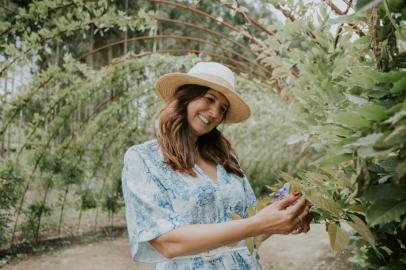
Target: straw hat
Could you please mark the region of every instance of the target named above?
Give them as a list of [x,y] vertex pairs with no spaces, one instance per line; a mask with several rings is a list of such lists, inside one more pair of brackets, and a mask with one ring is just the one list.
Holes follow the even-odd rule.
[[206,86],[223,94],[227,99],[230,105],[224,123],[237,123],[246,120],[250,115],[250,108],[235,91],[235,80],[233,72],[227,67],[221,64],[214,62],[199,62],[187,73],[169,73],[160,77],[156,85],[157,92],[162,99],[168,102],[173,96],[179,87],[188,84],[193,84]]

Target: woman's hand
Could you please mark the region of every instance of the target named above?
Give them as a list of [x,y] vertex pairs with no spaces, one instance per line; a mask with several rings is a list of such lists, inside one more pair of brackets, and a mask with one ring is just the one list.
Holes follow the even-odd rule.
[[310,209],[309,202],[306,207],[307,209],[308,214],[302,218],[303,217],[300,217],[301,219],[294,231],[291,233],[294,234],[307,233],[310,229],[310,224],[312,220],[312,214],[313,213],[309,212],[309,207]]
[[291,195],[277,203],[265,207],[254,216],[252,218],[256,219],[258,226],[259,234],[271,235],[272,234],[285,234],[307,232],[310,228],[309,208],[308,203],[304,198],[298,200],[298,196]]

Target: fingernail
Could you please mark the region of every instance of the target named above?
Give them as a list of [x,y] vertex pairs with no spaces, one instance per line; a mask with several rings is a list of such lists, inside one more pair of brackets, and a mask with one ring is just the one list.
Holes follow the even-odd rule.
[[300,193],[296,191],[294,193],[293,191],[293,195],[296,197],[299,196]]

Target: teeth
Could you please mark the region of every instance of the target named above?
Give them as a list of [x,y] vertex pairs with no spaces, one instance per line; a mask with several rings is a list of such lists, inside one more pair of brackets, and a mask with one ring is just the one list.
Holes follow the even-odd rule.
[[209,122],[209,120],[205,117],[204,116],[199,114],[198,116],[200,120],[206,124],[206,126]]

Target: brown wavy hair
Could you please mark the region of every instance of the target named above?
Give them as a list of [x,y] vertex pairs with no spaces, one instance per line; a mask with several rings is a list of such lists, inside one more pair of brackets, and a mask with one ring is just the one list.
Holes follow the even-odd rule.
[[[230,143],[216,127],[208,133],[198,137],[196,144],[193,141],[191,131],[187,119],[187,105],[192,101],[205,95],[209,88],[204,86],[196,85],[184,85],[177,90],[172,98],[158,114],[159,120],[159,131],[157,135],[157,139],[161,147],[164,158],[164,163],[168,164],[175,170],[193,176],[197,176],[196,172],[192,169],[197,160],[198,154],[206,160],[223,165],[226,171],[243,178],[243,172],[238,163],[235,152],[232,148]],[[227,112],[222,120],[226,118]]]

